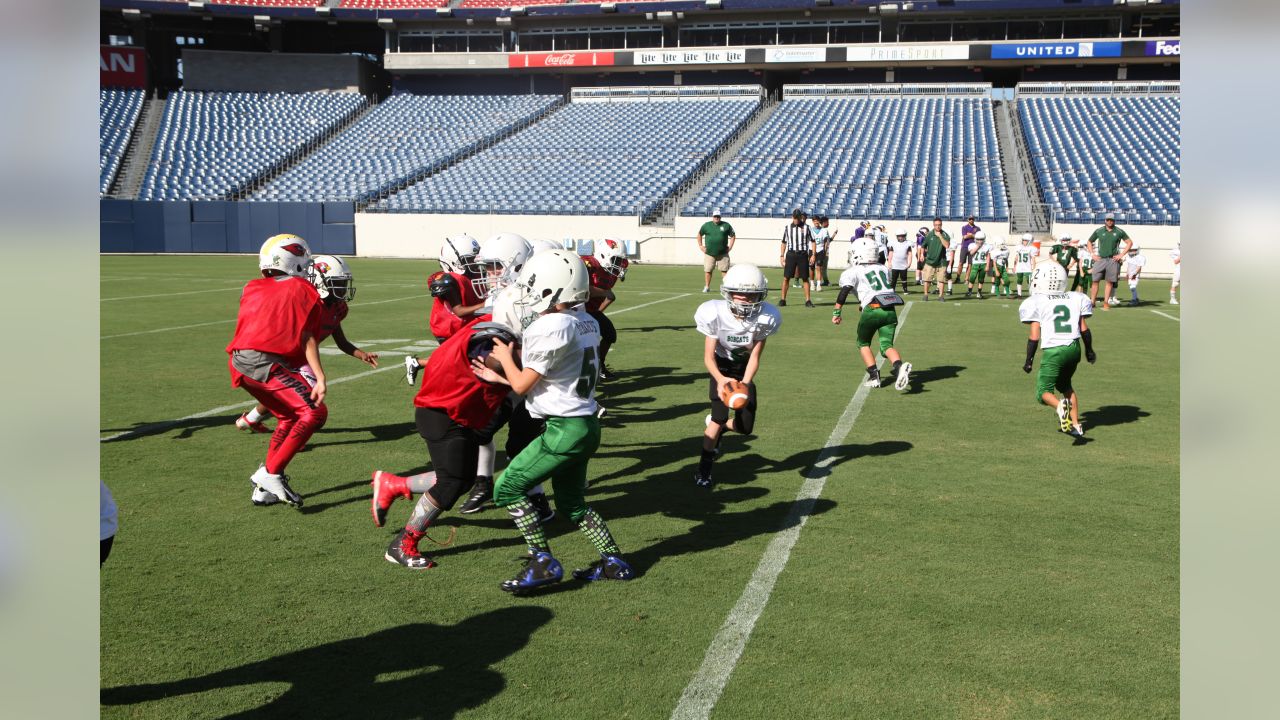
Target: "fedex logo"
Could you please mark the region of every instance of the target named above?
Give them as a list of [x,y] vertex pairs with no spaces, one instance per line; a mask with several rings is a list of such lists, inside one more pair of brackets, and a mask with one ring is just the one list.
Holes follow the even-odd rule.
[[1172,41],[1150,41],[1146,43],[1145,56],[1180,56],[1180,40]]

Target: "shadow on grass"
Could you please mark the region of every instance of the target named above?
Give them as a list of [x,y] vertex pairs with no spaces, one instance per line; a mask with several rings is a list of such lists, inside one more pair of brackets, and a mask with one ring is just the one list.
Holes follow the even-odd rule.
[[923,386],[934,383],[957,378],[962,370],[966,370],[964,366],[945,365],[915,370],[910,373],[908,394],[916,394],[930,391]]
[[129,705],[184,695],[267,682],[286,682],[290,686],[282,695],[259,707],[225,716],[223,720],[251,720],[286,717],[309,718],[450,718],[464,710],[479,707],[503,691],[508,682],[493,666],[522,649],[535,631],[552,620],[553,612],[541,606],[507,607],[477,615],[452,626],[418,623],[391,628],[363,637],[342,640],[197,677],[167,682],[105,688],[100,692],[102,705]]
[[1081,424],[1087,428],[1125,424],[1135,422],[1142,418],[1151,416],[1149,412],[1141,410],[1139,407],[1126,405],[1110,405],[1083,412],[1080,416]]
[[[119,433],[118,437],[100,442],[105,443],[122,442],[177,429],[181,431],[175,435],[174,439],[188,439],[200,430],[211,429],[228,430],[230,435],[241,433],[233,424],[240,414],[236,413],[180,420],[175,420],[151,423],[137,423],[128,428],[106,428],[104,432]],[[263,434],[264,438],[270,436]]]

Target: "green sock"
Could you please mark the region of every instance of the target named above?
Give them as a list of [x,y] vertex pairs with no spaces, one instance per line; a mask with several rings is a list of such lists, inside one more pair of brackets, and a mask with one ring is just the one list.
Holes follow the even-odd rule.
[[527,498],[522,498],[506,508],[525,540],[531,553],[536,552],[550,552],[549,544],[544,530],[538,519],[537,511]]
[[614,555],[620,554],[620,549],[610,532],[603,518],[592,509],[588,509],[586,513],[578,523],[578,528],[590,540],[597,550],[603,555],[607,554]]

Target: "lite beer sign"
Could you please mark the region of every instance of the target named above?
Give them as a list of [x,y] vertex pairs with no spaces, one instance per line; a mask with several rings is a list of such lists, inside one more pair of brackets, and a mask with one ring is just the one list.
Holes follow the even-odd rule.
[[716,50],[675,50],[637,51],[634,56],[634,65],[673,65],[718,64],[738,64],[746,62],[746,51],[742,49],[718,49]]
[[144,53],[141,48],[119,46],[100,46],[100,87],[114,87],[145,88],[147,84],[146,62]]

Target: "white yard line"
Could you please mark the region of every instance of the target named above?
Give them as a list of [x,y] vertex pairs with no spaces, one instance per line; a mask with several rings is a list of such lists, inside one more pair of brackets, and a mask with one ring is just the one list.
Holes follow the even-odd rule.
[[[102,340],[181,330],[212,325],[234,323],[236,318],[181,326],[177,326],[105,336],[99,337]],[[411,299],[428,297],[424,294],[415,295],[370,302],[354,303],[350,307],[361,307],[402,301]]]
[[1155,310],[1151,310],[1151,312],[1174,321],[1180,322],[1180,318]]
[[690,296],[693,293],[685,293],[675,296],[653,301],[639,305],[624,308],[615,312],[609,312],[608,315],[612,316],[653,305],[665,302]]
[[220,288],[197,291],[188,291],[172,293],[166,293],[136,296],[127,296],[119,297],[101,298],[100,302],[168,297],[217,292],[241,291],[244,285],[239,285],[232,287]]
[[[672,720],[703,720],[709,717],[724,689],[743,652],[755,625],[767,604],[777,580],[787,563],[791,552],[805,523],[825,485],[827,474],[825,470],[834,460],[834,449],[844,441],[860,414],[870,390],[860,384],[810,469],[780,530],[770,542],[746,587],[708,648],[702,664],[684,691],[671,716]],[[913,303],[908,302],[897,325],[900,332]]]

